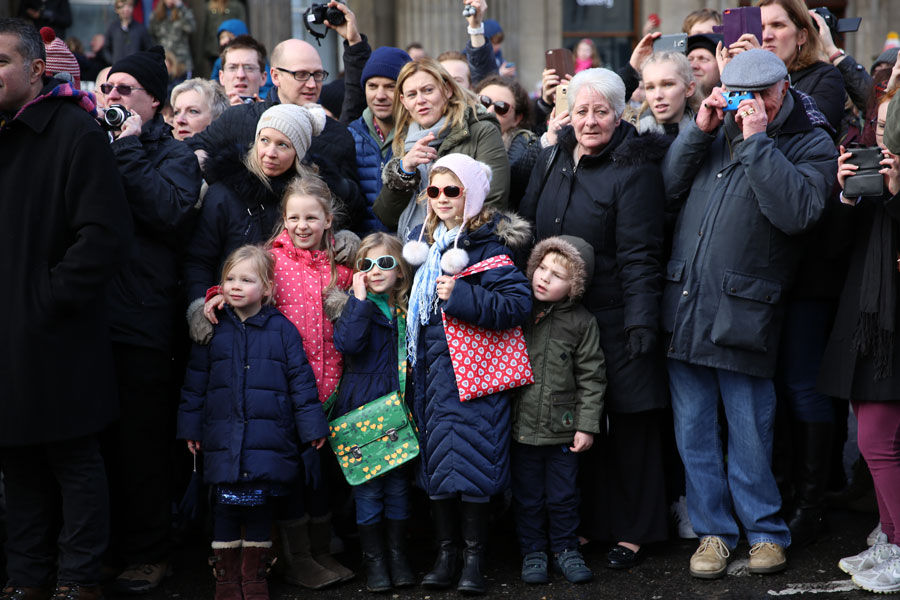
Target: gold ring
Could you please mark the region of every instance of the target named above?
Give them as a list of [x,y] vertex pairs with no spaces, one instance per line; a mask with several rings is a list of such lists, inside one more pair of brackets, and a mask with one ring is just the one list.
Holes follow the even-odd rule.
[[744,118],[749,115],[747,111],[741,111],[737,114],[742,118]]
[[750,115],[755,113],[755,109],[752,107],[751,107],[747,109],[746,114]]

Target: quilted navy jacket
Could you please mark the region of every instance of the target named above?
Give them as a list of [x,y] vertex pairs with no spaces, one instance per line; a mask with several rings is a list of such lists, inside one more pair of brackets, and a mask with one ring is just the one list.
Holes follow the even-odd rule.
[[388,147],[386,155],[382,156],[380,144],[370,133],[364,115],[349,124],[348,128],[355,142],[358,173],[361,189],[366,201],[364,227],[364,231],[387,231],[387,229],[375,215],[373,211],[373,206],[382,186],[382,168],[392,157],[392,148]]
[[211,484],[258,482],[290,483],[300,474],[300,446],[328,435],[328,427],[319,401],[313,372],[306,359],[300,336],[293,324],[272,306],[263,306],[259,313],[242,323],[229,306],[221,315],[212,340],[208,346],[194,345],[186,373],[178,417],[177,438],[200,441],[204,459],[204,480]]
[[334,327],[334,340],[337,350],[343,354],[344,366],[338,397],[331,417],[341,416],[379,397],[399,389],[399,378],[396,321],[390,321],[371,300],[361,301],[354,296],[341,292],[347,301]]
[[[510,405],[508,392],[498,393],[464,402],[460,401],[443,326],[440,310],[469,323],[496,330],[508,329],[524,323],[531,310],[531,293],[526,277],[514,266],[491,269],[481,273],[458,279],[448,301],[439,301],[437,310],[419,333],[416,363],[411,375],[413,380],[412,409],[422,439],[420,455],[419,484],[430,496],[454,493],[483,497],[502,492],[509,484]],[[505,231],[511,226],[508,217],[497,214],[492,221],[472,232],[464,232],[458,245],[469,253],[469,266],[496,255],[513,255],[509,237],[498,234],[498,229]],[[409,237],[418,238],[418,226]]]

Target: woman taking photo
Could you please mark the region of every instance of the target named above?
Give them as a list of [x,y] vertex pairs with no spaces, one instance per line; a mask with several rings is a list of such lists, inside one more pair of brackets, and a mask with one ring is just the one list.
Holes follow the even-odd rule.
[[406,64],[399,73],[394,100],[395,136],[393,146],[394,158],[385,165],[383,172],[384,185],[374,204],[374,213],[388,229],[396,230],[402,239],[416,226],[424,222],[425,206],[416,202],[416,197],[427,183],[430,167],[437,158],[452,153],[461,153],[489,165],[492,171],[492,182],[485,203],[495,208],[503,208],[507,205],[510,167],[497,118],[475,102],[473,96],[464,91],[439,63],[432,59],[424,58]]
[[664,216],[663,182],[658,163],[666,149],[655,135],[638,136],[633,126],[620,119],[625,106],[625,85],[619,76],[607,69],[588,69],[572,78],[568,93],[572,124],[559,130],[556,145],[543,149],[520,208],[521,214],[535,224],[537,240],[559,235],[572,235],[586,240],[594,249],[596,265],[584,296],[584,305],[596,316],[607,367],[608,386],[606,400],[608,427],[599,427],[608,433],[582,458],[582,537],[614,542],[606,560],[609,567],[627,569],[644,560],[643,544],[666,539],[667,527],[660,435],[660,424],[668,398],[661,354],[657,346]]

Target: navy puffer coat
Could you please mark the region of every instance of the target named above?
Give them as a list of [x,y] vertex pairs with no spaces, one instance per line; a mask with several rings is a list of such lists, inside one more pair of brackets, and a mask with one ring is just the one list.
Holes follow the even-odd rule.
[[210,345],[194,345],[185,378],[178,418],[177,438],[200,441],[204,459],[204,480],[211,484],[228,484],[252,482],[290,483],[300,474],[300,445],[328,436],[328,427],[319,401],[313,372],[306,359],[300,336],[293,324],[272,306],[263,306],[260,312],[242,323],[229,306],[221,315]]
[[369,110],[365,114],[349,124],[348,128],[354,140],[356,148],[357,166],[361,189],[366,201],[364,231],[387,231],[387,229],[375,215],[373,209],[374,203],[382,187],[382,168],[392,157],[391,140],[394,138],[390,135],[384,144],[388,147],[383,155],[380,142],[371,135],[365,118],[373,118]]
[[[429,496],[458,493],[476,497],[487,497],[503,491],[509,484],[510,405],[508,393],[498,393],[464,402],[460,401],[445,334],[440,310],[469,323],[496,330],[508,329],[523,324],[531,312],[531,293],[526,277],[514,266],[493,269],[457,280],[448,301],[439,301],[437,309],[419,333],[415,366],[412,370],[413,388],[412,410],[421,435],[419,484]],[[513,249],[524,244],[530,236],[528,225],[521,219],[497,214],[492,221],[472,232],[463,232],[458,245],[469,253],[469,266],[498,254],[513,256]],[[418,238],[418,226],[410,234],[411,239]]]

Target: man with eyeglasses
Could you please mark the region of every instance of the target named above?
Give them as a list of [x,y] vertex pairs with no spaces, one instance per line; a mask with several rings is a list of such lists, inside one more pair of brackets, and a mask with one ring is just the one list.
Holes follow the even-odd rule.
[[160,113],[166,98],[168,75],[161,46],[135,53],[115,62],[102,89],[109,105],[121,104],[131,113],[111,144],[134,218],[137,250],[107,291],[107,313],[113,345],[121,418],[108,433],[105,457],[110,480],[111,523],[110,556],[122,563],[113,566],[123,569],[112,585],[121,593],[141,593],[157,587],[166,572],[169,549],[170,512],[169,477],[170,442],[175,436],[170,423],[171,411],[177,400],[173,369],[175,327],[180,311],[179,258],[193,226],[201,182],[198,162],[188,147],[173,138]]
[[253,102],[261,102],[260,91],[266,79],[266,60],[267,52],[266,47],[249,35],[242,35],[235,38],[224,47],[221,54],[221,63],[222,67],[218,72],[218,81],[223,87],[231,105],[235,105]]
[[[316,50],[311,44],[299,39],[289,39],[277,44],[270,57],[270,72],[274,86],[263,102],[232,106],[204,131],[184,141],[205,161],[209,154],[238,151],[245,152],[254,141],[257,122],[265,110],[280,103],[303,105],[318,102],[323,83],[328,75]],[[304,160],[314,163],[331,190],[342,203],[343,218],[338,224],[338,229],[349,229],[358,233],[365,233],[365,199],[361,191],[356,168],[356,153],[353,139],[345,125],[329,117],[322,133],[314,138]],[[345,71],[348,67],[348,49],[366,41],[357,33],[354,14],[343,4],[330,2],[344,13],[347,21],[337,29],[345,39]],[[348,107],[345,103],[342,113],[359,115],[363,108]]]

